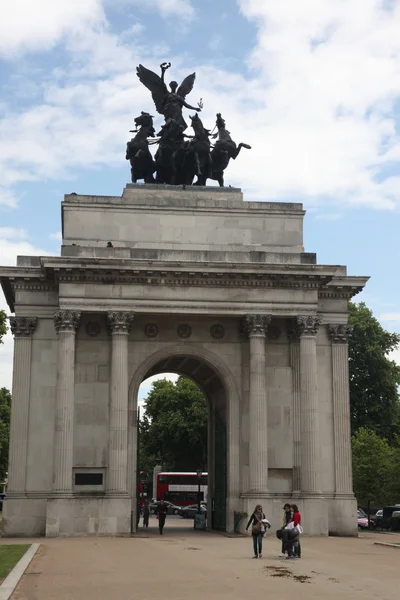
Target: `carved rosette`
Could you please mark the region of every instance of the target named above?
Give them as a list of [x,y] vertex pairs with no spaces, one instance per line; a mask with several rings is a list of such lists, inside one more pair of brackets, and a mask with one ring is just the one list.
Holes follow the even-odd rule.
[[79,325],[81,313],[78,311],[63,310],[59,310],[54,313],[53,317],[55,328],[57,333],[62,332],[70,332],[75,333]]
[[353,326],[346,324],[329,324],[328,329],[331,340],[333,344],[347,344],[350,335],[353,329]]
[[271,315],[264,315],[257,314],[253,315],[246,315],[244,319],[243,326],[244,330],[248,336],[265,336],[267,332],[268,326],[271,321]]
[[108,325],[112,334],[129,334],[134,318],[134,313],[128,312],[117,311],[113,312],[109,312],[107,315],[107,319]]
[[321,325],[322,321],[321,317],[317,316],[298,316],[296,320],[297,322],[297,328],[299,336],[316,336],[320,325]]
[[17,338],[20,337],[27,337],[31,336],[34,332],[36,327],[37,321],[37,317],[10,317],[10,326],[12,334]]

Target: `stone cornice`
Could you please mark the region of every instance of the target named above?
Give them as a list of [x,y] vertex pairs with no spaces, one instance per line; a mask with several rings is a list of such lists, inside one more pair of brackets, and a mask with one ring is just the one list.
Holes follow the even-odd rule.
[[37,317],[9,317],[11,331],[15,338],[26,337],[30,337],[34,332],[36,328],[37,322]]

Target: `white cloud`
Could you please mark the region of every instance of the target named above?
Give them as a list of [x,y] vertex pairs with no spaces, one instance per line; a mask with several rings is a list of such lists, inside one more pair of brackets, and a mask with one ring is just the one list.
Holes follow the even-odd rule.
[[3,238],[7,240],[15,238],[21,238],[23,239],[28,237],[28,234],[26,230],[22,228],[6,227],[0,227],[0,239]]
[[[121,4],[137,6],[144,10],[155,12],[159,12],[163,18],[175,17],[179,19],[190,21],[194,18],[195,12],[191,0],[145,0],[147,1],[139,0],[117,0],[117,4]],[[105,0],[113,3],[115,6],[115,0]]]
[[0,25],[0,55],[7,57],[13,56],[19,53],[29,51],[47,50],[53,46],[64,36],[68,34],[83,33],[89,27],[100,26],[105,22],[105,18],[101,0],[10,0],[2,3]]
[[[0,265],[5,266],[12,266],[16,264],[17,255],[48,255],[47,251],[36,247],[27,242],[20,239],[27,236],[27,232],[22,229],[4,228],[0,228]],[[0,346],[0,387],[6,387],[11,390],[12,376],[13,352],[13,337],[9,330],[3,338],[3,342]],[[5,310],[9,315],[9,309],[2,293],[0,293],[0,310]]]
[[[206,126],[212,128],[216,112],[221,110],[234,139],[252,144],[253,150],[243,152],[227,169],[226,183],[243,187],[248,196],[275,200],[296,198],[310,204],[335,205],[335,215],[346,205],[365,206],[388,210],[400,207],[400,138],[395,122],[394,103],[400,99],[400,0],[393,2],[391,12],[375,0],[303,0],[241,0],[242,14],[258,23],[258,37],[248,62],[250,76],[246,76],[205,65],[189,64],[187,58],[171,56],[173,78],[180,79],[196,68],[197,76],[195,88],[188,100],[193,104],[204,97],[203,119]],[[142,110],[154,111],[150,93],[138,82],[134,70],[139,61],[158,72],[158,65],[165,56],[165,48],[155,47],[150,37],[147,46],[128,45],[101,25],[102,14],[99,8],[84,36],[75,30],[66,43],[72,61],[61,78],[57,74],[44,85],[42,102],[6,114],[3,120],[0,147],[0,170],[11,194],[16,182],[65,178],[76,169],[120,165],[124,163],[124,148],[133,119]],[[189,2],[146,2],[148,8],[178,13],[183,7],[193,7]],[[139,5],[135,0],[120,0],[126,4]],[[157,115],[156,127],[163,119]],[[385,179],[380,170],[391,175]]]
[[60,230],[59,232],[58,232],[51,234],[50,233],[50,238],[55,240],[60,241],[62,240],[62,234]]
[[16,208],[17,204],[17,199],[16,195],[13,190],[8,187],[7,187],[0,185],[0,206],[1,206],[9,208]]
[[379,318],[380,321],[389,321],[400,322],[400,313],[383,313]]

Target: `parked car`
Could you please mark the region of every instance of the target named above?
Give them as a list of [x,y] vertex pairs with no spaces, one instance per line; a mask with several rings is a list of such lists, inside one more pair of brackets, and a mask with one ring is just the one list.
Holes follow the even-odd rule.
[[[175,514],[173,515],[178,515],[182,507],[173,504],[167,501],[164,501],[164,503],[167,507],[168,511],[167,514],[170,515]],[[150,514],[152,515],[156,514],[160,503],[159,501],[155,501],[150,504]]]
[[368,529],[368,517],[365,512],[361,509],[357,509],[357,518],[358,528],[361,529]]
[[400,504],[385,506],[382,510],[382,516],[379,521],[379,526],[383,529],[393,530],[397,530],[397,522],[393,524],[393,521],[397,521],[398,517],[393,513],[400,512]]
[[[195,515],[198,511],[198,506],[199,505],[195,504],[194,505],[186,506],[181,508],[179,512],[179,515],[183,518],[193,518],[193,520]],[[202,515],[203,513],[207,518],[207,508],[205,504],[201,504],[200,507]]]
[[383,509],[379,509],[375,514],[370,517],[371,526],[374,528],[380,528],[382,527]]

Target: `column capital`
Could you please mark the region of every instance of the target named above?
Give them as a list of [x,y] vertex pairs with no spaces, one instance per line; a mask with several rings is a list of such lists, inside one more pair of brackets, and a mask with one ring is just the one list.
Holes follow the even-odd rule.
[[243,320],[243,328],[249,337],[256,336],[266,336],[268,326],[271,321],[272,315],[258,314],[246,315]]
[[315,337],[322,322],[322,317],[315,315],[310,315],[308,316],[297,316],[296,319],[297,330],[300,337],[305,336],[311,336]]
[[62,332],[70,332],[75,333],[78,327],[80,319],[81,312],[77,311],[63,310],[59,310],[54,313],[53,317],[55,328],[57,333]]
[[134,318],[134,313],[130,312],[120,311],[107,312],[107,317],[108,325],[112,334],[120,333],[129,334]]
[[37,321],[37,317],[9,317],[11,331],[15,338],[28,337],[32,335],[36,329]]
[[328,331],[331,338],[332,344],[347,344],[350,335],[353,329],[353,325],[343,324],[328,324]]

